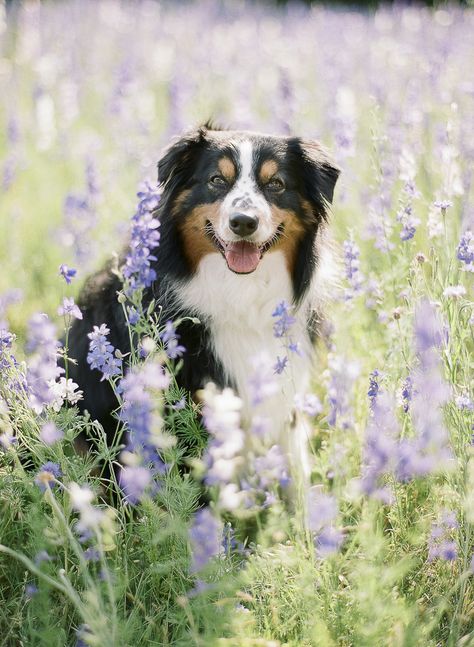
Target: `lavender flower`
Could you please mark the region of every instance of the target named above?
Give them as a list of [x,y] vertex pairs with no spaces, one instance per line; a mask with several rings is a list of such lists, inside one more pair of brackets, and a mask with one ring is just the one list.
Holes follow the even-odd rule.
[[407,241],[413,238],[416,232],[416,229],[420,223],[420,219],[413,215],[413,200],[420,195],[415,186],[413,179],[408,179],[407,177],[403,191],[402,206],[397,215],[397,221],[402,224],[402,229],[400,233],[400,237],[402,241]]
[[59,268],[59,273],[65,280],[67,284],[71,284],[72,280],[76,275],[77,274],[77,270],[73,268],[69,268],[66,264],[61,264]]
[[288,357],[284,356],[286,357],[281,358],[277,355],[277,361],[273,368],[274,372],[277,374],[281,374],[285,369],[288,363]]
[[165,326],[164,331],[159,335],[164,345],[167,356],[171,359],[176,359],[181,356],[182,356],[185,351],[184,346],[178,344],[179,336],[177,333],[172,321],[168,321]]
[[79,308],[75,303],[73,298],[65,297],[61,306],[59,306],[57,311],[60,316],[70,317],[75,319],[82,320],[83,316]]
[[259,456],[254,459],[254,468],[255,474],[258,480],[258,488],[265,491],[273,485],[278,484],[282,487],[286,487],[290,481],[288,474],[288,462],[286,457],[278,445],[273,445],[263,456]]
[[64,437],[64,432],[58,428],[53,422],[47,422],[42,425],[40,432],[40,437],[43,442],[47,445],[51,445],[60,440]]
[[136,504],[140,501],[151,484],[152,476],[150,470],[142,466],[127,466],[122,468],[120,475],[120,485],[125,494],[126,500],[132,504]]
[[122,360],[118,357],[113,356],[114,349],[113,345],[106,339],[110,331],[104,323],[99,326],[94,326],[93,331],[87,335],[90,340],[89,347],[89,352],[87,356],[87,362],[92,369],[96,369],[102,372],[101,381],[108,379],[120,374],[122,370]]
[[278,390],[278,384],[274,376],[270,358],[264,353],[253,358],[252,363],[253,370],[248,380],[248,382],[252,396],[252,406],[256,406],[262,403],[267,399],[274,395]]
[[410,375],[408,375],[404,382],[402,386],[401,394],[403,410],[406,414],[408,412],[410,407],[410,403],[412,399],[413,393],[413,383],[412,379]]
[[316,550],[318,557],[324,558],[338,551],[343,541],[343,535],[341,531],[333,525],[338,513],[338,507],[337,500],[333,496],[322,493],[318,487],[314,487],[309,490],[307,497],[307,511],[308,527],[314,534],[314,541]]
[[452,537],[453,532],[458,528],[458,525],[455,514],[449,511],[444,511],[439,522],[432,524],[430,538],[428,546],[428,560],[432,561],[436,559],[441,559],[447,561],[454,561],[457,557],[457,546]]
[[37,413],[41,413],[44,407],[55,402],[55,395],[51,387],[55,382],[57,377],[64,371],[57,366],[58,343],[56,339],[56,329],[45,314],[36,314],[30,319],[28,327],[27,351],[30,355],[27,368],[27,381],[30,404]]
[[42,465],[35,479],[35,483],[36,483],[42,492],[46,491],[47,487],[54,485],[54,481],[62,476],[62,472],[60,466],[53,462],[49,461]]
[[275,319],[273,327],[274,335],[277,339],[287,335],[292,325],[295,323],[296,319],[290,315],[290,306],[283,300],[276,308],[272,314]]
[[369,380],[369,388],[367,394],[369,398],[371,407],[372,409],[373,407],[380,389],[378,378],[380,378],[381,374],[376,368],[370,375]]
[[304,395],[297,393],[294,399],[295,408],[311,416],[315,416],[322,413],[323,408],[321,403],[318,397],[314,394],[304,394]]
[[353,426],[351,400],[351,392],[355,381],[359,373],[359,367],[357,363],[348,361],[343,357],[332,355],[329,359],[329,372],[330,378],[328,388],[328,396],[330,408],[328,419],[328,423],[332,426],[339,426],[346,429]]
[[345,270],[345,276],[351,288],[345,290],[344,298],[347,302],[362,292],[362,286],[364,278],[360,270],[360,260],[359,262],[360,253],[359,249],[355,242],[351,239],[343,242]]
[[457,248],[457,259],[464,263],[462,270],[470,272],[474,272],[474,233],[470,230],[466,230],[461,237],[460,241]]
[[206,567],[213,558],[222,552],[222,541],[223,527],[222,523],[216,519],[209,508],[203,508],[196,513],[191,527],[189,533],[192,551],[192,556],[191,573],[197,573]]
[[125,292],[129,297],[139,289],[149,287],[156,279],[156,271],[150,266],[157,258],[151,253],[159,244],[160,235],[158,231],[160,222],[152,215],[159,205],[160,194],[149,183],[145,183],[143,190],[138,193],[139,202],[137,211],[132,218],[132,226],[130,248],[125,260],[125,264],[122,269],[124,277],[128,282]]
[[10,367],[13,362],[14,364],[14,356],[9,352],[11,349],[16,336],[11,333],[5,329],[0,329],[0,370],[5,370]]
[[129,323],[133,326],[137,324],[140,318],[140,314],[136,309],[136,308],[132,306],[127,308],[128,319]]

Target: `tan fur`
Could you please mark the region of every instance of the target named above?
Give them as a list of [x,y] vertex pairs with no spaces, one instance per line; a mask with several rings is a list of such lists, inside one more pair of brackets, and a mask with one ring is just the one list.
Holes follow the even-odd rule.
[[275,160],[266,160],[262,165],[259,172],[259,179],[261,183],[266,183],[277,173],[278,169],[278,165]]
[[219,212],[221,205],[220,201],[209,205],[200,205],[188,212],[180,228],[184,247],[184,252],[192,270],[195,271],[203,257],[210,253],[217,251],[215,246],[206,234],[205,225],[208,220],[214,227],[219,217]]
[[271,206],[272,218],[276,230],[281,223],[284,223],[284,231],[279,240],[269,249],[267,253],[278,250],[283,251],[286,260],[288,271],[292,274],[296,260],[296,255],[299,243],[304,234],[304,229],[297,216],[291,209],[281,209],[274,205]]
[[234,164],[232,160],[228,157],[222,157],[218,163],[218,167],[223,177],[230,183],[234,181],[236,176],[236,169]]

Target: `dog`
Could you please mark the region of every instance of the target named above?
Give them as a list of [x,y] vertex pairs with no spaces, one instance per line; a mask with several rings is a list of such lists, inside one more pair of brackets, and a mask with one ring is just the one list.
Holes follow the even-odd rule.
[[[261,405],[258,414],[269,419],[272,437],[287,453],[295,469],[307,476],[310,469],[307,448],[307,428],[294,422],[294,394],[308,392],[313,360],[313,343],[319,329],[322,305],[331,288],[329,278],[333,264],[327,229],[329,210],[339,170],[318,142],[297,138],[221,129],[208,124],[174,141],[165,151],[158,164],[158,178],[162,193],[156,215],[160,222],[160,243],[153,266],[158,279],[143,294],[145,305],[154,300],[162,322],[181,319],[178,329],[181,343],[186,349],[177,379],[179,385],[193,394],[210,382],[222,388],[231,386],[243,401],[242,424],[249,430],[252,415],[253,387],[250,380],[256,359],[264,357],[275,362],[282,353],[282,338],[275,335],[275,311],[282,302],[289,305],[292,319],[291,336],[298,344],[287,367],[278,376],[279,389]],[[94,326],[105,323],[110,330],[110,342],[124,354],[130,352],[130,340],[122,307],[116,299],[122,287],[119,277],[108,266],[88,280],[78,302],[84,319],[75,321],[69,335],[69,356],[75,359],[68,373],[85,393],[79,405],[108,429],[111,412],[118,406],[113,391],[87,363],[88,334]]]

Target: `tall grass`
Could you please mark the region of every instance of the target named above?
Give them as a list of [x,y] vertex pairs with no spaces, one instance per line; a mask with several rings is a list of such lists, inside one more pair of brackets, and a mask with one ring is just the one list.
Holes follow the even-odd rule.
[[[407,9],[382,10],[372,15],[291,8],[285,12],[244,5],[174,5],[65,2],[25,6],[8,14],[0,5],[0,167],[3,171],[0,217],[0,645],[79,645],[380,646],[466,646],[474,644],[473,550],[474,496],[472,359],[474,315],[472,298],[473,242],[473,87],[466,64],[473,59],[472,30],[472,11]],[[121,455],[120,438],[110,447],[96,422],[78,415],[73,402],[40,404],[31,394],[32,377],[55,368],[54,337],[64,336],[72,318],[56,315],[64,297],[74,297],[88,273],[119,249],[135,209],[134,194],[140,180],[154,180],[158,152],[173,134],[210,116],[234,126],[315,137],[330,146],[343,171],[333,207],[332,231],[339,248],[339,281],[318,346],[311,404],[313,488],[307,495],[309,529],[299,523],[303,510],[288,506],[282,485],[282,463],[256,463],[250,489],[237,482],[209,486],[209,504],[203,510],[200,484],[219,425],[208,435],[199,421],[198,408],[173,380],[180,361],[170,359],[162,322],[148,311],[131,327],[149,349],[144,363],[136,356],[122,361],[149,391],[152,415],[167,417],[153,441],[168,468],[138,484],[136,468],[151,466],[135,452],[125,456],[130,478],[128,499],[120,495],[113,466]],[[236,411],[230,399],[207,390],[207,413]],[[166,367],[169,384],[150,384],[139,370],[149,365]],[[58,273],[62,262],[78,270],[70,285]],[[85,433],[93,444],[87,452],[77,452],[76,439]],[[37,312],[47,312],[56,329],[45,329],[45,318],[30,320]],[[264,438],[255,458],[267,457]],[[237,491],[241,506],[228,504]],[[140,309],[140,291],[132,297]]]

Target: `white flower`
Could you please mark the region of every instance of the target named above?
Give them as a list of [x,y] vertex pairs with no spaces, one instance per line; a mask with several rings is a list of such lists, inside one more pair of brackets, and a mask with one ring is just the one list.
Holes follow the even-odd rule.
[[72,482],[69,486],[69,492],[71,500],[72,505],[74,509],[81,512],[86,511],[89,507],[94,498],[94,493],[89,487],[85,486],[80,486],[76,483]]
[[446,287],[443,293],[444,296],[450,298],[459,298],[464,295],[466,294],[466,289],[465,287],[461,285],[456,285],[458,286],[450,286]]
[[72,379],[68,379],[61,377],[59,381],[50,380],[48,383],[53,399],[51,405],[54,411],[58,412],[66,401],[72,404],[75,404],[83,398],[83,390],[78,390],[78,385]]

